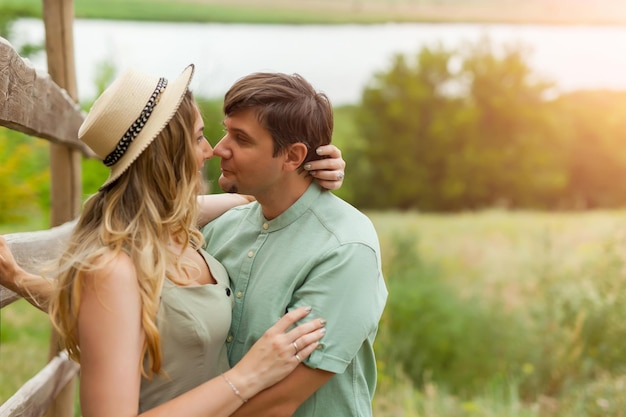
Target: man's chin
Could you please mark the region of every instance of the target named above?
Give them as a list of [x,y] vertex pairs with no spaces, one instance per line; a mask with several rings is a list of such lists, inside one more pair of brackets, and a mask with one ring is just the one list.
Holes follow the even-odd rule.
[[238,189],[237,185],[233,182],[228,180],[222,175],[219,179],[218,182],[219,185],[222,190],[227,193],[238,193]]

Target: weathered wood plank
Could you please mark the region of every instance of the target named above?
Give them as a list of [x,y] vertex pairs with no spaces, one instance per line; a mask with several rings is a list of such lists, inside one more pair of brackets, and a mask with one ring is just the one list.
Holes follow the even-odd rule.
[[1,309],[7,306],[21,298],[21,297],[12,291],[1,286],[0,287],[0,309]]
[[37,71],[28,61],[21,58],[7,40],[0,37],[0,125],[31,135],[46,139],[52,142],[69,146],[80,151],[87,157],[94,158],[95,154],[86,146],[78,140],[77,132],[84,118],[84,114],[76,103],[70,97],[65,90],[60,88],[47,74]]
[[[74,101],[78,100],[74,58],[73,33],[74,5],[73,0],[43,0],[43,18],[45,27],[46,53],[49,74],[56,84],[65,89]],[[50,147],[51,188],[51,205],[50,220],[52,226],[58,226],[76,217],[80,212],[81,186],[81,168],[79,151],[51,142]],[[48,409],[47,417],[72,417],[74,413],[74,402],[76,379],[72,379],[59,393]],[[49,359],[57,355],[60,337],[56,330],[52,329],[50,340]]]
[[65,353],[61,353],[55,357],[36,375],[25,384],[10,398],[0,406],[0,417],[41,417],[59,393],[77,373],[79,369],[79,365],[75,362],[70,360]]
[[[75,220],[53,228],[46,230],[9,234],[3,235],[17,263],[29,272],[38,274],[51,261],[59,257],[75,225],[77,220]],[[15,293],[1,286],[0,287],[0,308],[1,308],[20,298]]]
[[17,262],[26,270],[32,273],[40,273],[45,262],[57,258],[61,253],[75,225],[77,220],[75,220],[50,229],[37,231],[8,234],[4,236]]
[[[74,5],[72,0],[43,0],[43,17],[45,28],[45,36],[47,67],[50,78],[60,87],[65,90],[72,101],[78,101],[77,86],[75,70],[73,36]],[[81,160],[79,152],[59,144],[50,143],[51,201],[50,221],[52,226],[57,226],[71,220],[79,214],[81,203]]]

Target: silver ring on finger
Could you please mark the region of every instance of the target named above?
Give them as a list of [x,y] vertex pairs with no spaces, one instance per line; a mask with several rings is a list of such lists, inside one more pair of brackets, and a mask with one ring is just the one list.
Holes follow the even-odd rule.
[[295,358],[296,358],[298,362],[302,362],[302,360],[297,353],[296,355],[295,353]]
[[292,344],[295,350],[295,354],[297,354],[299,350],[299,349],[296,342],[294,342],[296,341],[292,342]]

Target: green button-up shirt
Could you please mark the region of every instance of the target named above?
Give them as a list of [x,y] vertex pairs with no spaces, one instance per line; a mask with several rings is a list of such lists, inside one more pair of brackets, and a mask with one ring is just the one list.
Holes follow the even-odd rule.
[[236,364],[258,338],[287,311],[302,306],[311,306],[314,310],[304,320],[321,317],[327,320],[327,332],[320,347],[304,363],[310,367],[322,369],[337,374],[300,407],[294,415],[311,417],[372,416],[371,404],[376,382],[376,367],[373,344],[387,296],[387,291],[382,274],[379,244],[376,232],[370,219],[347,203],[313,183],[296,203],[278,217],[269,221],[264,218],[259,204],[255,202],[232,209],[206,226],[203,232],[207,242],[207,250],[224,264],[231,279],[235,300],[230,334],[227,340],[230,364]]

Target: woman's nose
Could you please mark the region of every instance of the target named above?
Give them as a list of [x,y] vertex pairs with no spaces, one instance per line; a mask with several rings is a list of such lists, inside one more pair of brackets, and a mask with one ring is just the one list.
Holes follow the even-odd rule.
[[203,152],[204,160],[207,160],[213,157],[214,153],[214,150],[210,143],[207,141],[205,141],[205,145],[203,149]]

